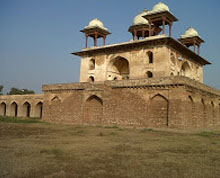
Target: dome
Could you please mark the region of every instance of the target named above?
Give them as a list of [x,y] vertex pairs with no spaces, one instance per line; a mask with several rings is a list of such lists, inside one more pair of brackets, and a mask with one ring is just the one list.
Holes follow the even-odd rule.
[[143,16],[147,14],[147,10],[145,10],[139,14],[135,17],[133,21],[133,25],[141,25],[146,24],[144,25],[149,25],[148,20],[143,17]]
[[191,27],[187,29],[184,35],[181,36],[181,38],[185,38],[190,37],[199,36],[198,32],[193,28]]
[[169,11],[169,7],[163,3],[161,2],[160,2],[154,6],[152,11],[155,12],[160,12]]
[[99,27],[103,28],[104,27],[103,23],[98,19],[96,18],[91,21],[89,23],[88,27]]
[[89,22],[89,25],[84,28],[88,28],[86,29],[91,28],[97,27],[101,28],[105,30],[106,30],[108,29],[104,27],[104,24],[98,19],[96,18]]

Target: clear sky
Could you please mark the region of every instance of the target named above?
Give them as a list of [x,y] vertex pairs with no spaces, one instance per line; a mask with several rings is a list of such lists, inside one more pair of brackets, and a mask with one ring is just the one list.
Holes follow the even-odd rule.
[[[145,8],[151,10],[154,5],[160,1],[156,0],[61,0],[0,0],[0,85],[5,85],[4,93],[8,92],[11,87],[24,88],[31,89],[40,94],[42,84],[51,83],[60,83],[75,82],[79,81],[80,65],[80,58],[70,54],[71,52],[78,51],[85,47],[85,42],[84,35],[78,31],[88,25],[89,21],[96,17],[100,19],[111,32],[107,39],[107,44],[122,42],[131,40],[131,35],[128,31],[129,26],[133,23],[133,18]],[[200,35],[205,41],[201,48],[201,55],[213,64],[204,67],[204,79],[205,83],[214,87],[220,89],[220,35],[219,31],[220,25],[220,0],[163,0],[163,2],[169,6],[170,11],[180,20],[173,25],[173,38],[178,38],[185,32],[188,27],[192,26],[197,29]]]

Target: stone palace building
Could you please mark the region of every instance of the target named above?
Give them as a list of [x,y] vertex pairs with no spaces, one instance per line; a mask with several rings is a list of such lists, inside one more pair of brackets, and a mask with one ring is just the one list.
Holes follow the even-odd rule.
[[[23,117],[42,117],[43,120],[51,122],[61,122],[79,124],[104,125],[119,125],[130,126],[153,127],[187,128],[194,127],[207,127],[220,125],[220,91],[203,84],[203,67],[211,63],[200,55],[200,46],[204,42],[195,29],[191,27],[177,40],[172,37],[172,25],[178,20],[170,11],[167,5],[161,3],[157,3],[150,12],[145,10],[136,16],[128,31],[132,34],[133,38],[131,41],[110,45],[106,45],[106,38],[110,33],[100,20],[96,19],[92,20],[81,32],[85,34],[86,42],[85,48],[82,51],[71,53],[81,57],[81,63],[80,82],[76,83],[43,85],[43,95],[32,95],[0,96],[0,115]],[[94,46],[88,47],[88,38],[94,39]],[[103,46],[97,46],[97,42],[99,38],[103,38]]]

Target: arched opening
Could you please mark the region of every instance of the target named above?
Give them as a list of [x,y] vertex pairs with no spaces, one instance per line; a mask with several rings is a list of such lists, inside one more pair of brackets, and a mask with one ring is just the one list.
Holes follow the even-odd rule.
[[89,70],[94,70],[95,68],[95,59],[90,59],[89,62]]
[[90,97],[86,100],[86,101],[84,109],[85,109],[84,112],[84,122],[87,123],[94,124],[98,124],[102,122],[103,112],[103,103],[102,99],[101,99],[98,97],[94,95]]
[[114,59],[109,63],[108,72],[108,76],[112,76],[108,78],[111,80],[115,80],[115,79],[119,80],[128,79],[129,77],[130,72],[129,67],[129,63],[127,59],[120,57],[118,57]]
[[189,62],[184,62],[181,68],[182,71],[184,76],[189,77],[191,76],[191,69],[188,63]]
[[211,101],[212,113],[213,122],[214,122],[215,116],[215,108],[214,103],[215,102]]
[[146,72],[147,78],[152,78],[153,77],[153,73],[150,71],[148,71]]
[[43,103],[41,101],[37,103],[35,107],[35,117],[37,117],[42,118],[43,108]]
[[204,99],[201,99],[201,103],[202,107],[201,110],[202,108],[202,116],[203,122],[205,125],[206,119],[206,108],[205,104]]
[[22,116],[25,117],[30,117],[31,111],[31,106],[29,102],[25,102],[23,105],[22,109],[23,111],[22,112]]
[[174,54],[172,53],[171,52],[170,59],[173,65],[174,64],[175,66],[176,62],[176,59]]
[[51,98],[51,103],[49,107],[50,107],[50,116],[51,118],[49,119],[54,120],[61,119],[59,118],[61,115],[62,110],[61,99],[57,96],[55,96],[55,98],[54,96],[52,100]]
[[4,102],[2,102],[0,106],[0,116],[6,116],[6,103]]
[[60,101],[59,97],[55,96],[52,100],[51,98],[51,102],[53,103],[60,102]]
[[193,124],[191,125],[195,124],[194,121],[195,107],[195,106],[192,96],[188,96],[189,102],[190,103],[186,105],[188,106],[186,110],[189,115],[189,119],[191,120],[188,122]]
[[95,81],[94,77],[92,76],[90,76],[87,81],[92,83],[93,82]]
[[16,102],[13,102],[10,107],[10,116],[17,117],[18,115],[18,106]]
[[161,126],[167,126],[169,125],[168,116],[168,100],[163,96],[159,94],[157,95],[155,95],[150,101],[150,113],[151,119],[154,124],[154,126],[160,127]]
[[174,76],[174,73],[172,72],[171,71],[170,76]]
[[149,51],[147,53],[148,61],[149,65],[150,64],[154,62],[153,56],[153,52]]

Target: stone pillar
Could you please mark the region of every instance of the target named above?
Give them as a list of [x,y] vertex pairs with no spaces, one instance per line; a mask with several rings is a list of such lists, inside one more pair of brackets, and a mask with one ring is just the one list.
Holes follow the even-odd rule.
[[169,35],[171,38],[172,34],[172,23],[169,23]]
[[106,36],[103,37],[104,43],[104,47],[106,44]]
[[88,35],[87,34],[85,35],[86,39],[86,48],[88,48]]
[[163,33],[165,36],[165,19],[163,17],[162,21],[163,29]]
[[94,45],[95,46],[97,46],[97,32],[95,32]]
[[152,26],[151,27],[152,22],[149,20],[148,19],[149,25],[149,37],[151,36],[151,32],[152,28],[151,30]]

